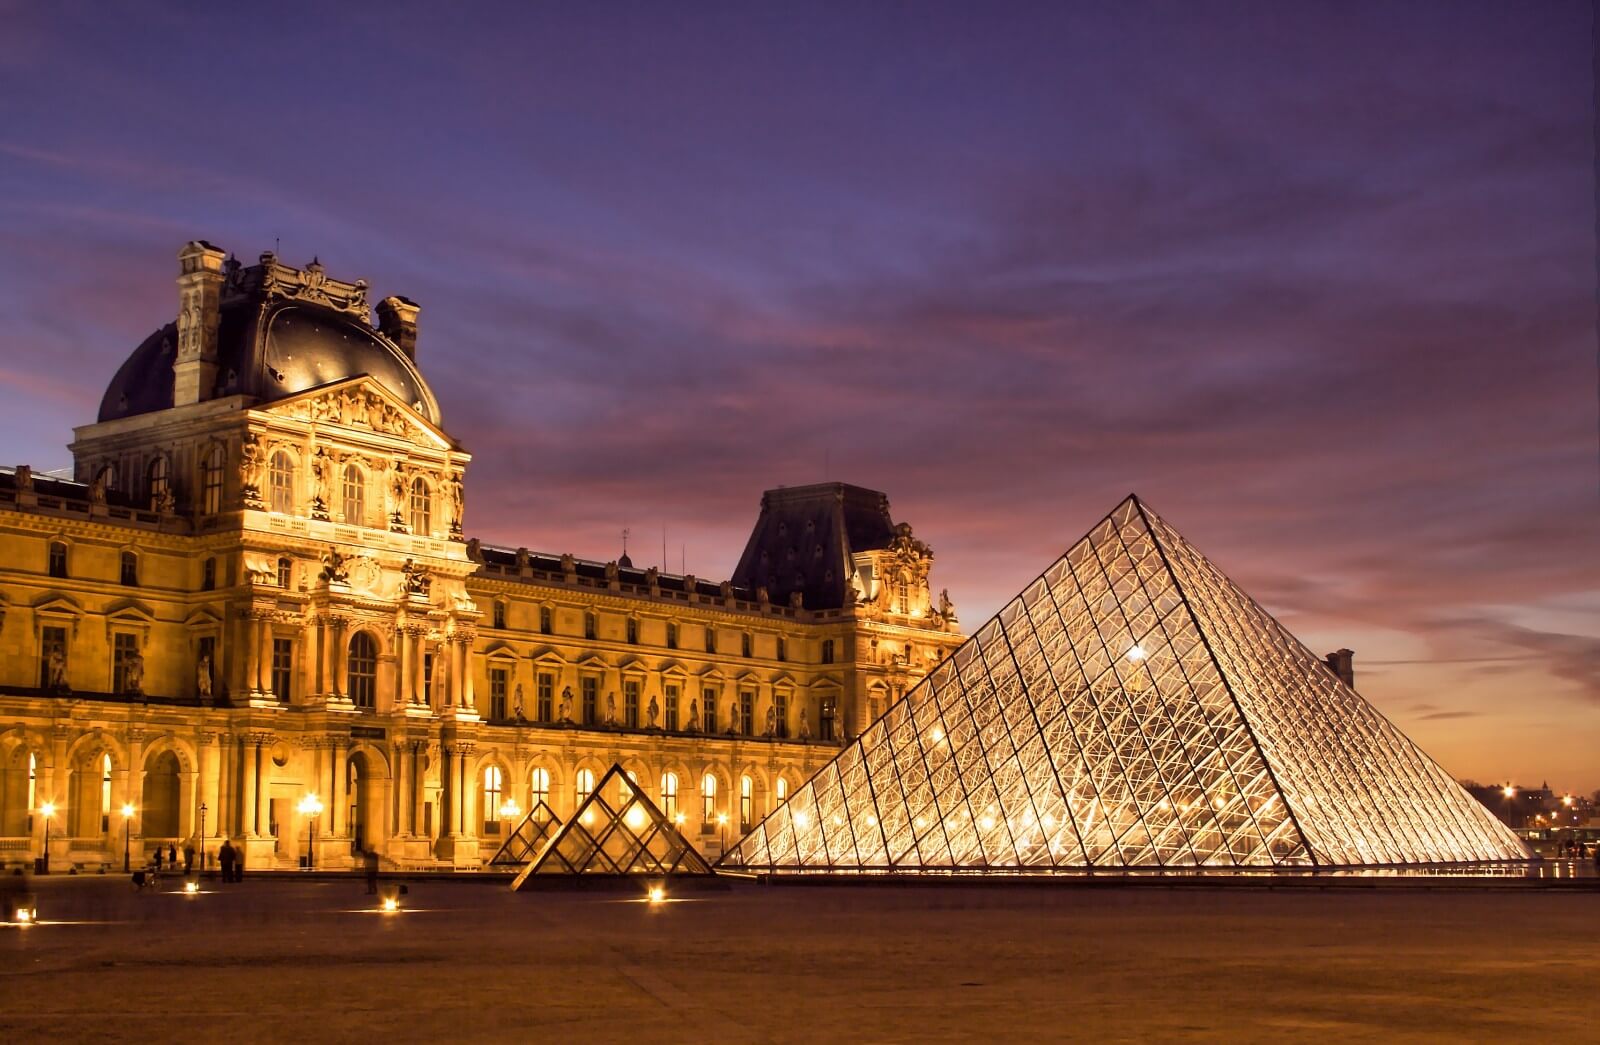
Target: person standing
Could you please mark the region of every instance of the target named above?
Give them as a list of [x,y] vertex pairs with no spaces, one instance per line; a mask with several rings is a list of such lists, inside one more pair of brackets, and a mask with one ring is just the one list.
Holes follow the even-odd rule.
[[183,850],[184,864],[184,874],[188,875],[192,873],[196,854],[193,842],[188,842]]
[[225,839],[219,850],[219,862],[221,866],[223,883],[228,883],[232,881],[235,853],[230,841]]
[[162,867],[163,853],[161,848],[158,844],[154,851],[153,859],[154,870],[158,875]]
[[242,845],[235,851],[234,868],[234,882],[242,884],[245,867],[245,850]]
[[376,895],[378,891],[379,858],[375,849],[370,848],[364,851],[363,858],[366,875],[367,889],[367,895]]

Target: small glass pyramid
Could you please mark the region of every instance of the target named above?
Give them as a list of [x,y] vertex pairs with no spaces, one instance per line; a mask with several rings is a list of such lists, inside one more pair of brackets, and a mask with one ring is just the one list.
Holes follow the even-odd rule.
[[742,840],[718,864],[731,869],[783,872],[1049,871],[1094,868],[1310,868],[1517,861],[1529,858],[1518,839],[1407,738],[1136,497],[1130,497]]
[[540,800],[523,818],[499,848],[487,866],[502,870],[523,867],[537,855],[548,838],[559,828],[561,821],[548,804]]
[[542,876],[607,875],[615,876],[712,875],[709,865],[618,764],[613,764],[567,822],[559,828],[511,884],[514,891],[527,887],[531,881]]

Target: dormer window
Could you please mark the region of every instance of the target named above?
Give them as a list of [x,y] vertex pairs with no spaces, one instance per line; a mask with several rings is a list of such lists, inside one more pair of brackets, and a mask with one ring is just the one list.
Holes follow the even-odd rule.
[[270,511],[282,514],[294,514],[294,490],[295,470],[293,461],[287,452],[280,450],[271,455],[269,469],[269,489],[268,506]]
[[410,492],[410,529],[413,534],[421,536],[431,535],[431,489],[425,479],[419,476],[413,479]]

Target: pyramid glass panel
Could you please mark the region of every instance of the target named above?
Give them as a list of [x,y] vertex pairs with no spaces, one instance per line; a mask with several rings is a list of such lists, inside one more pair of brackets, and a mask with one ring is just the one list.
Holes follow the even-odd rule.
[[1514,835],[1165,522],[1131,496],[738,844],[721,861],[727,868],[787,872],[1041,872],[1095,868],[1299,868],[1519,861],[1528,853]]
[[511,886],[516,891],[527,887],[543,876],[609,875],[614,876],[703,875],[712,873],[708,864],[624,771],[620,765],[613,765],[567,822],[549,837],[536,857],[526,865]]
[[561,826],[561,821],[544,801],[540,801],[526,814],[489,862],[489,867],[501,870],[520,869],[535,858],[551,835]]

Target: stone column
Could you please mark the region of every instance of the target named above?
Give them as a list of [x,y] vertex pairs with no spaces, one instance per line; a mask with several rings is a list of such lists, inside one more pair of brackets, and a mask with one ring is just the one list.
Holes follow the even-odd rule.
[[246,645],[245,669],[243,683],[247,697],[256,693],[259,676],[260,649],[259,644],[260,632],[254,611],[246,611],[243,617]]
[[412,691],[415,701],[419,704],[427,703],[428,697],[426,685],[426,675],[425,668],[427,652],[427,639],[425,631],[420,631],[415,637],[416,648],[412,666],[414,674]]
[[344,694],[344,686],[347,673],[347,665],[348,649],[344,639],[345,621],[341,618],[335,618],[333,624],[333,670],[329,690],[331,695],[342,698]]
[[254,689],[263,694],[270,694],[272,690],[272,660],[273,630],[271,616],[263,615],[259,621],[260,632],[258,662],[260,678]]
[[334,695],[333,677],[334,665],[334,653],[333,630],[330,618],[326,615],[321,615],[317,621],[318,666],[317,693],[324,698]]
[[253,737],[253,755],[252,764],[249,769],[252,775],[252,782],[249,790],[253,800],[250,812],[250,826],[251,834],[258,837],[262,835],[261,798],[264,780],[264,755],[263,746],[264,736],[256,733]]
[[249,736],[241,735],[238,739],[237,748],[243,779],[243,797],[239,817],[239,833],[247,838],[255,836],[256,786],[256,769],[254,753],[251,749],[251,742]]
[[410,745],[410,773],[411,795],[410,831],[416,835],[422,831],[426,787],[421,765],[421,759],[425,749],[424,744],[415,742]]
[[463,680],[462,685],[462,707],[476,712],[475,697],[475,674],[478,657],[473,636],[467,636],[462,639]]
[[454,777],[455,769],[450,746],[447,742],[440,741],[440,814],[439,833],[441,838],[455,835],[455,826],[452,814],[455,788]]
[[398,662],[395,689],[395,706],[402,709],[413,702],[412,687],[413,674],[412,669],[412,649],[414,638],[411,629],[408,625],[402,624],[397,628],[396,639],[398,650]]
[[332,775],[330,786],[329,823],[331,836],[342,837],[346,834],[348,814],[345,808],[345,797],[347,769],[343,739],[335,736],[330,746],[330,771]]

